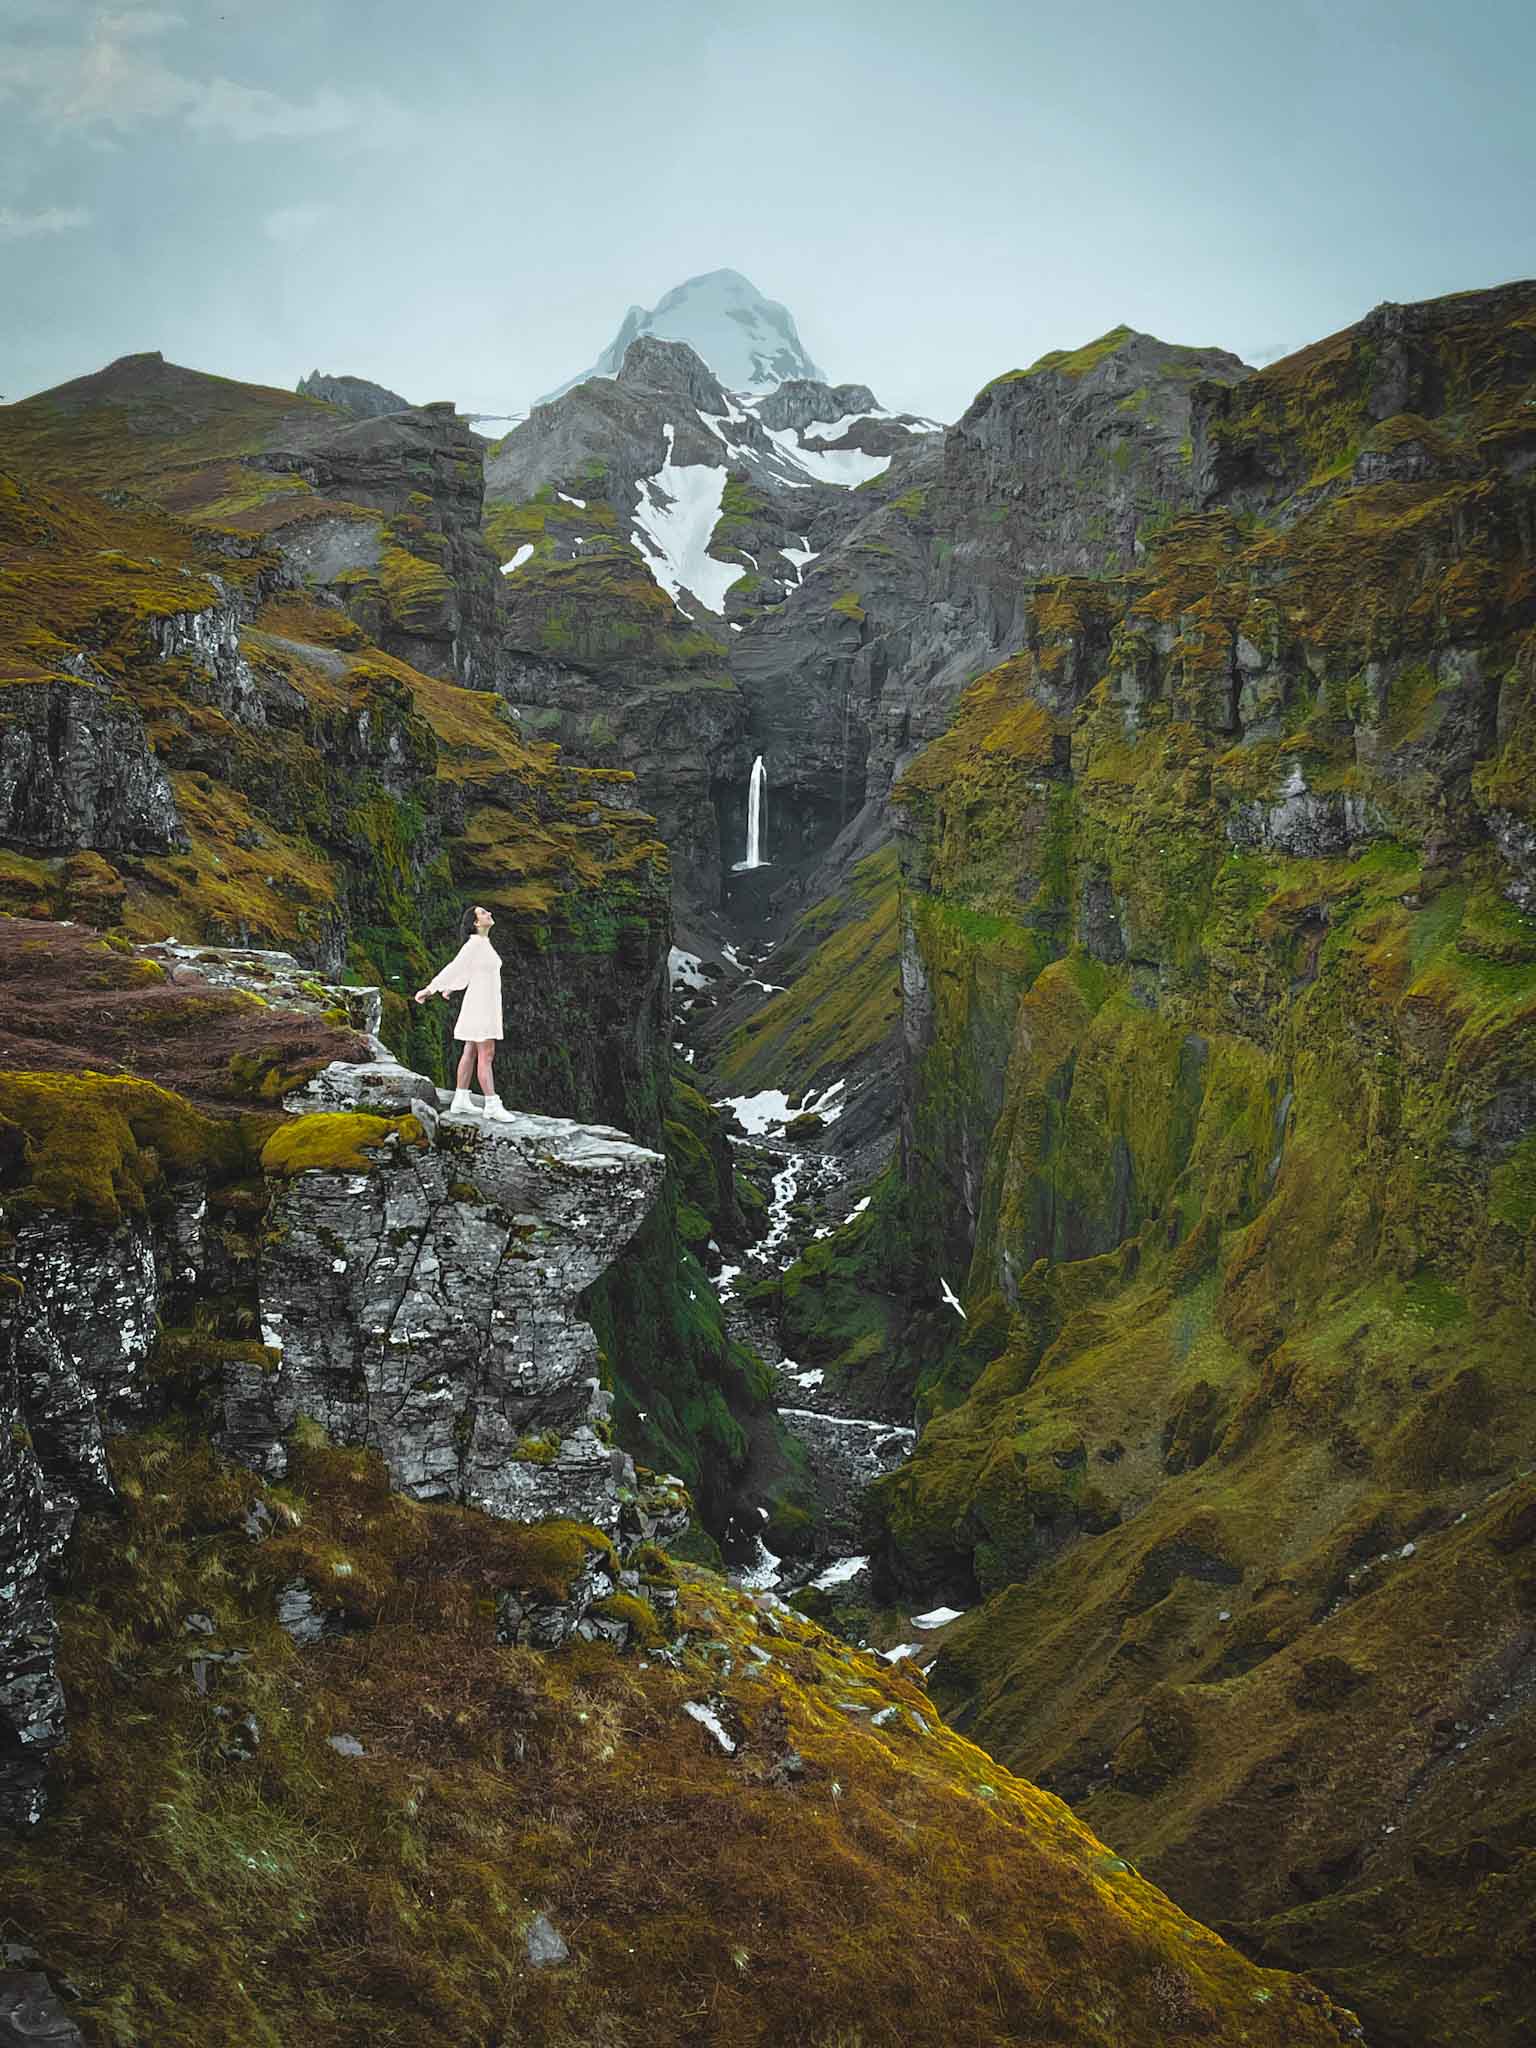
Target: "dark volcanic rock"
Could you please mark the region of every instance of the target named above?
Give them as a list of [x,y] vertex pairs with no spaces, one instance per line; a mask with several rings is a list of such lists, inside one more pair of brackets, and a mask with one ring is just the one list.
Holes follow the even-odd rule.
[[[483,496],[480,441],[447,402],[341,423],[317,416],[247,461],[253,466],[300,476],[327,500],[339,499],[382,514],[386,522],[382,536],[347,549],[334,517],[323,520],[323,536],[311,535],[306,520],[280,528],[273,538],[296,569],[316,581],[321,567],[329,568],[354,616],[386,649],[427,672],[478,688],[491,688],[495,673],[495,566],[479,531]],[[345,571],[361,567],[372,552],[378,580],[349,581]]]
[[849,494],[853,528],[830,540],[783,605],[751,621],[732,653],[792,853],[822,849],[869,805],[871,837],[890,782],[917,748],[943,731],[964,684],[1026,642],[1031,579],[1054,574],[1100,575],[1129,568],[1144,556],[1150,526],[1197,499],[1189,448],[1192,390],[1203,380],[1238,383],[1251,373],[1224,351],[1180,348],[1122,328],[1073,355],[1059,353],[989,383],[942,440],[911,437],[875,490]]
[[82,679],[13,684],[0,698],[0,837],[20,845],[50,852],[83,848],[167,852],[189,844],[163,767],[151,751],[139,712],[91,674],[82,656]]
[[65,2012],[49,1980],[39,1972],[0,1971],[0,2048],[84,2048],[84,2038],[76,2024]]
[[300,380],[296,388],[299,394],[337,405],[361,417],[375,417],[411,410],[410,401],[385,387],[366,379],[349,375],[327,375],[316,370]]

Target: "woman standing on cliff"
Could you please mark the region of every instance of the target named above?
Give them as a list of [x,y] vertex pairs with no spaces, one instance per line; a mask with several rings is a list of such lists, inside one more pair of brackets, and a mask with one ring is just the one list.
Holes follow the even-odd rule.
[[457,956],[414,996],[420,1004],[430,995],[465,990],[453,1035],[464,1043],[449,1113],[474,1112],[469,1083],[476,1065],[486,1116],[494,1120],[512,1121],[495,1091],[493,1063],[496,1044],[503,1032],[500,976],[501,960],[488,938],[494,919],[487,907],[476,905],[465,911],[460,928],[463,941]]

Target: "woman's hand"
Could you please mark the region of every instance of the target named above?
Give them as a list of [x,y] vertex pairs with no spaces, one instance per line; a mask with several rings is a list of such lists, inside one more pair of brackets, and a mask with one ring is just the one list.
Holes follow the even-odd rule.
[[430,991],[424,989],[416,991],[414,1001],[419,1004],[425,1001]]

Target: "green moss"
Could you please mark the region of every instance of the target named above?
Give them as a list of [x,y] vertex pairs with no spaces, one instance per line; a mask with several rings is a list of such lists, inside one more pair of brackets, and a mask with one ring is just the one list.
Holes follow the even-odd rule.
[[591,1611],[605,1618],[625,1623],[630,1631],[629,1644],[642,1649],[660,1647],[667,1639],[667,1632],[649,1601],[631,1594],[619,1592],[595,1603]]
[[1493,1219],[1525,1232],[1536,1222],[1536,1132],[1520,1140],[1508,1159],[1492,1169],[1489,1176],[1489,1213]]
[[261,1151],[261,1167],[267,1173],[287,1178],[311,1170],[356,1173],[377,1171],[386,1148],[396,1142],[420,1148],[427,1143],[425,1131],[413,1116],[394,1119],[349,1112],[317,1112],[289,1120],[273,1132]]
[[1123,324],[1110,330],[1097,339],[1074,350],[1052,350],[1041,356],[1026,369],[1012,371],[992,380],[982,389],[991,390],[997,386],[1053,371],[1075,380],[1085,374],[1108,356],[1116,352],[1132,336],[1133,330]]
[[794,978],[783,992],[772,995],[731,1038],[720,1062],[720,1077],[739,1093],[769,1083],[809,1092],[846,1077],[855,1064],[886,1042],[899,1023],[897,856],[893,844],[859,862],[842,892],[805,912],[777,955]]
[[244,1127],[232,1120],[218,1120],[198,1111],[175,1094],[146,1081],[97,1074],[0,1073],[0,1131],[14,1134],[4,1148],[4,1207],[14,1214],[40,1209],[82,1214],[102,1224],[115,1224],[163,1191],[165,1174],[203,1169],[225,1174],[239,1170],[246,1157]]

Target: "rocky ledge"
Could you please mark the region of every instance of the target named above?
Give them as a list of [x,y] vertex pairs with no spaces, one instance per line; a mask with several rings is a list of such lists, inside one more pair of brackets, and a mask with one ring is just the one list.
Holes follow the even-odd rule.
[[233,1455],[274,1477],[285,1469],[284,1437],[301,1413],[320,1423],[335,1442],[376,1446],[399,1489],[419,1499],[450,1499],[516,1520],[572,1513],[610,1532],[618,1525],[621,1488],[634,1486],[633,1463],[610,1443],[595,1337],[575,1300],[612,1262],[644,1220],[665,1173],[665,1159],[611,1128],[522,1113],[504,1121],[444,1112],[431,1080],[386,1063],[330,1066],[300,1093],[329,1105],[301,1116],[268,1139],[261,1163],[274,1184],[259,1280],[263,1339],[277,1366],[236,1365],[226,1383],[226,1445]]
[[[613,1128],[521,1113],[503,1121],[446,1112],[434,1083],[391,1059],[375,1037],[373,1060],[333,1060],[283,1097],[283,1115],[208,1114],[145,1078],[44,1072],[7,1075],[0,1133],[0,1820],[28,1825],[44,1812],[46,1762],[65,1730],[51,1584],[80,1509],[120,1510],[109,1441],[192,1402],[211,1413],[222,1453],[272,1481],[288,1473],[292,1445],[324,1442],[378,1452],[393,1490],[525,1524],[555,1521],[585,1532],[576,1571],[496,1588],[501,1638],[552,1648],[574,1633],[628,1638],[629,1626],[590,1611],[614,1595],[639,1592],[632,1550],[687,1526],[684,1486],[637,1467],[613,1442],[595,1337],[577,1302],[640,1227],[661,1186],[666,1161]],[[164,947],[194,1004],[242,988],[325,1013],[350,1012],[371,1039],[377,995],[310,982],[284,954]],[[298,1579],[280,1589],[279,1614],[298,1641],[328,1631],[325,1590]],[[207,1304],[224,1304],[217,1334],[207,1324]],[[271,1012],[274,1033],[295,1022],[281,1007]]]

